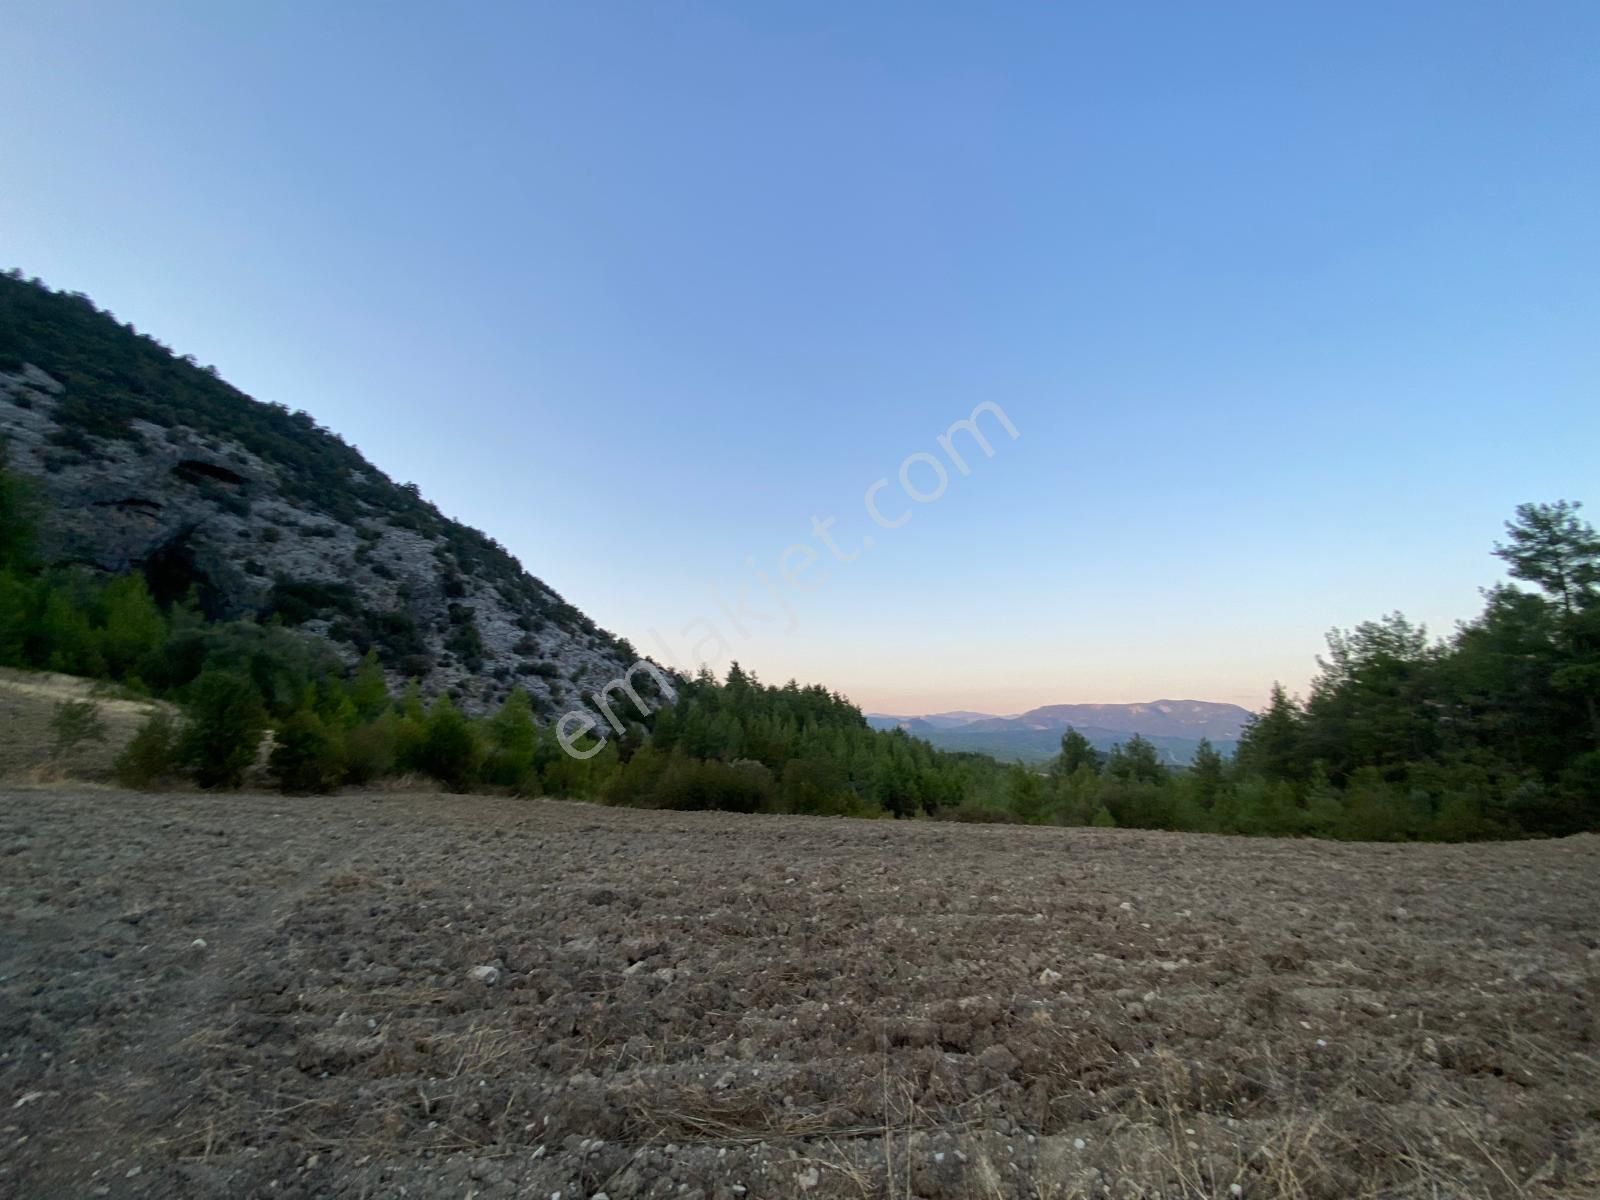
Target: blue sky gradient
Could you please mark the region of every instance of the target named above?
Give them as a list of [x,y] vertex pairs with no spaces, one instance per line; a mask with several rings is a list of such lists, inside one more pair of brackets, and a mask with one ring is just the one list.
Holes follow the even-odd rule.
[[[448,512],[493,534],[568,598],[642,649],[691,657],[693,621],[714,621],[728,650],[764,677],[825,681],[875,711],[1019,710],[1039,703],[1189,697],[1260,704],[1273,678],[1303,689],[1326,631],[1398,608],[1442,631],[1478,609],[1477,588],[1499,577],[1489,549],[1518,501],[1597,497],[1600,395],[1600,7],[1588,3],[1144,6],[674,5],[537,6],[108,4],[21,0],[0,25],[0,259],[56,286],[79,290],[259,397],[305,408]],[[984,400],[1000,404],[1018,429],[900,528],[875,531],[861,497],[900,465]],[[796,615],[735,630],[710,593],[751,585],[828,515],[842,547],[877,535],[859,560],[816,564],[817,591],[787,597]]]

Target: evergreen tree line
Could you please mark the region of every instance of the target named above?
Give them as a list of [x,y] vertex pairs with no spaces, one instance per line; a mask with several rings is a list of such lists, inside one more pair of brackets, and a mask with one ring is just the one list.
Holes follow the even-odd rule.
[[1251,834],[1304,835],[1362,840],[1466,840],[1564,834],[1600,828],[1600,541],[1575,502],[1521,505],[1494,550],[1515,582],[1487,588],[1483,613],[1440,640],[1397,612],[1328,636],[1328,649],[1304,701],[1274,684],[1269,705],[1248,724],[1232,762],[1203,741],[1190,768],[1180,772],[1163,768],[1153,747],[1138,737],[1102,756],[1077,732],[1069,730],[1044,779],[1012,774],[1009,810],[1021,819]]
[[205,787],[238,787],[257,763],[266,734],[272,735],[266,768],[279,786],[292,792],[320,792],[406,774],[423,775],[452,790],[491,788],[526,795],[549,794],[664,807],[912,815],[960,803],[970,780],[999,770],[988,758],[937,752],[920,740],[872,731],[857,708],[821,687],[766,687],[734,666],[723,683],[706,673],[679,686],[675,703],[636,720],[586,758],[569,755],[558,742],[554,725],[538,723],[529,694],[517,688],[491,716],[469,718],[448,694],[427,702],[415,682],[393,697],[375,652],[349,671],[327,645],[284,625],[281,618],[208,622],[193,601],[159,605],[141,574],[110,577],[81,568],[44,566],[34,552],[41,499],[26,479],[5,472],[0,454],[0,665],[60,672],[115,683],[126,693],[175,701],[180,716],[154,715],[118,759],[117,777],[130,786],[153,787],[187,778]]
[[1600,539],[1573,502],[1520,505],[1495,551],[1514,581],[1486,589],[1483,612],[1438,641],[1398,612],[1331,635],[1308,695],[1302,702],[1275,685],[1269,705],[1247,728],[1231,774],[1268,796],[1266,810],[1277,829],[1366,838],[1442,837],[1452,839],[1567,833],[1600,827]]
[[677,685],[675,697],[580,758],[568,754],[519,689],[493,715],[471,718],[448,695],[426,701],[415,683],[394,697],[375,655],[348,670],[325,645],[273,621],[207,622],[193,604],[157,605],[141,576],[106,577],[38,564],[32,551],[37,501],[24,481],[0,471],[0,664],[110,680],[130,692],[176,701],[179,717],[153,716],[117,761],[121,781],[146,788],[185,777],[205,787],[237,787],[256,764],[269,730],[268,772],[286,792],[321,792],[412,773],[450,788],[589,798],[620,805],[1133,827],[1367,839],[1463,839],[1555,834],[1600,827],[1600,541],[1573,504],[1523,505],[1496,552],[1526,589],[1507,584],[1488,590],[1484,613],[1439,642],[1398,614],[1330,635],[1328,656],[1303,703],[1275,685],[1270,705],[1250,723],[1232,762],[1203,742],[1190,768],[1171,770],[1143,737],[1101,754],[1076,730],[1064,734],[1059,755],[1043,770],[935,748],[900,731],[875,731],[847,699],[820,686],[766,685],[735,663],[721,682],[706,671]]

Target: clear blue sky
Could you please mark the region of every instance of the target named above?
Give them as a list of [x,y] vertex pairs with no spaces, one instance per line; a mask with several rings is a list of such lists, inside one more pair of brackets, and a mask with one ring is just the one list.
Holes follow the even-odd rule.
[[[1274,677],[1303,689],[1326,630],[1399,608],[1441,630],[1476,611],[1501,523],[1523,499],[1600,499],[1600,13],[1595,3],[1254,5],[715,5],[125,4],[11,0],[0,36],[0,259],[96,300],[260,397],[307,409],[449,512],[491,533],[603,625],[660,654],[652,628],[684,659],[710,619],[739,658],[766,678],[820,679],[875,710],[1020,709],[1044,702],[1196,697],[1259,704]],[[873,531],[861,496],[880,477],[885,514],[900,514],[898,465],[986,399],[1001,405],[1019,430],[898,529]],[[876,531],[877,544],[792,603],[795,617],[735,632],[707,593],[713,580],[731,595],[809,534],[812,516],[833,517],[841,550]]]

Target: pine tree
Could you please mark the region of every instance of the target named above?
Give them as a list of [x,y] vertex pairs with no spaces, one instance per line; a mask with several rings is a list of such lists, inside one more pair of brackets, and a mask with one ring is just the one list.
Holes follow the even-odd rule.
[[1506,523],[1509,544],[1496,544],[1494,553],[1507,563],[1511,576],[1537,585],[1555,601],[1567,617],[1594,602],[1600,583],[1600,535],[1578,516],[1581,504],[1563,500],[1550,504],[1525,503],[1517,508],[1515,520]]
[[531,700],[522,689],[513,689],[497,712],[486,723],[489,747],[482,771],[485,782],[506,787],[518,787],[526,782],[525,775],[533,766],[538,731],[533,722]]
[[1096,775],[1102,769],[1104,758],[1092,745],[1084,735],[1074,728],[1070,728],[1062,735],[1059,752],[1051,766],[1051,774],[1062,778],[1071,776],[1081,767],[1086,767]]
[[97,600],[100,613],[99,650],[106,669],[113,678],[125,679],[137,672],[159,652],[167,637],[167,624],[151,595],[142,575],[134,574],[114,579],[104,585]]
[[1114,747],[1107,761],[1106,773],[1113,778],[1125,782],[1140,782],[1158,785],[1166,781],[1167,773],[1153,744],[1141,735],[1135,734],[1128,742]]
[[1562,500],[1551,504],[1524,504],[1517,508],[1516,520],[1506,524],[1510,544],[1496,544],[1495,553],[1507,563],[1511,576],[1537,585],[1558,608],[1558,625],[1565,661],[1551,679],[1559,690],[1581,699],[1588,720],[1591,750],[1600,751],[1600,535],[1578,516],[1581,504]]
[[312,705],[304,705],[291,714],[276,733],[273,750],[269,758],[269,769],[283,791],[297,794],[330,792],[338,786],[344,776],[344,757],[342,740],[336,729],[330,729]]
[[1204,811],[1211,811],[1225,784],[1225,762],[1222,756],[1207,738],[1202,737],[1196,748],[1190,767],[1194,788],[1195,800]]
[[422,770],[452,790],[465,791],[472,782],[477,764],[478,750],[472,727],[448,696],[440,696],[430,707],[426,718],[424,739],[420,751],[420,765]]
[[1302,713],[1298,705],[1290,700],[1282,684],[1274,681],[1267,709],[1251,717],[1243,732],[1235,759],[1243,771],[1260,774],[1270,779],[1293,779],[1301,776],[1301,731]]
[[369,650],[360,663],[347,689],[349,697],[359,718],[365,721],[373,720],[389,706],[390,702],[387,683],[376,650]]
[[206,788],[239,786],[247,770],[255,762],[266,725],[266,714],[258,693],[249,681],[239,675],[210,669],[195,681],[186,703],[187,721],[178,750],[180,760],[192,769],[197,783]]

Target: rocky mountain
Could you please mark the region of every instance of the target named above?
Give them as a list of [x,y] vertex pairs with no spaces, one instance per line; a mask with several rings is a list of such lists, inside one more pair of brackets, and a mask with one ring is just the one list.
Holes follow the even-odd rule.
[[868,714],[868,721],[873,727],[883,729],[903,728],[914,732],[920,729],[955,729],[977,721],[995,719],[994,714],[962,710],[907,717],[884,714]]
[[36,478],[48,501],[41,551],[49,562],[115,573],[141,571],[161,601],[193,594],[209,617],[277,619],[325,639],[349,661],[376,649],[393,684],[416,677],[430,694],[449,691],[473,712],[495,705],[517,684],[527,689],[542,712],[554,714],[621,673],[636,654],[527,571],[495,540],[445,517],[410,484],[397,484],[309,415],[248,397],[203,367],[124,325],[80,295],[56,292],[13,274],[0,276],[0,432],[9,469]]
[[[1042,706],[1011,718],[960,713],[898,718],[875,713],[867,719],[878,728],[902,728],[944,749],[978,751],[1009,761],[1040,762],[1055,756],[1061,734],[1074,727],[1102,751],[1137,734],[1152,742],[1170,763],[1187,764],[1202,738],[1209,739],[1220,752],[1231,753],[1252,713],[1234,704],[1188,700],[1158,700],[1140,704],[1069,704]],[[955,717],[971,717],[967,720],[950,720]]]
[[1246,709],[1234,704],[1189,700],[1163,700],[1137,704],[1064,704],[1039,707],[1012,718],[992,718],[961,726],[970,732],[1008,731],[1021,728],[1063,732],[1070,727],[1103,729],[1149,737],[1209,738],[1215,742],[1237,740],[1251,714]]

